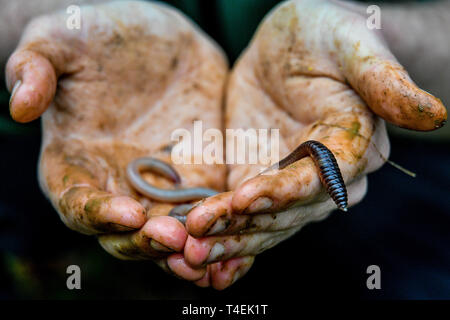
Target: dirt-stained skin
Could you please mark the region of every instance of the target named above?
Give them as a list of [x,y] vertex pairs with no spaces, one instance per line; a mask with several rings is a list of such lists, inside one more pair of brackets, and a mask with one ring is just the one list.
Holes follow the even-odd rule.
[[335,158],[332,152],[320,142],[312,140],[309,140],[304,142],[286,157],[268,169],[276,169],[281,170],[305,157],[311,157],[317,168],[322,185],[336,204],[339,209],[346,212],[348,208],[347,190]]
[[[253,263],[253,257],[236,258],[203,268],[194,268],[188,264],[182,254],[188,235],[182,223],[167,215],[175,205],[149,199],[132,188],[126,178],[126,165],[136,158],[149,156],[170,163],[170,153],[174,144],[170,135],[175,129],[184,128],[192,132],[194,121],[201,120],[204,129],[223,127],[222,105],[228,69],[226,58],[218,46],[180,13],[166,5],[132,1],[81,7],[83,19],[81,30],[69,30],[66,26],[67,15],[64,11],[33,19],[24,32],[19,46],[10,58],[6,70],[7,85],[11,93],[10,110],[12,117],[19,122],[27,122],[42,116],[43,130],[43,141],[39,165],[39,180],[42,188],[68,227],[85,234],[97,234],[103,248],[120,259],[151,259],[168,272],[201,286],[224,288],[246,273]],[[180,188],[201,187],[220,191],[225,188],[226,170],[225,165],[173,165],[181,177]],[[164,189],[174,188],[173,181],[147,171],[143,176],[148,183]]]
[[[274,8],[263,20],[249,45],[232,70],[227,90],[225,128],[280,128],[280,157],[285,157],[304,141],[313,140],[323,143],[335,156],[348,190],[349,207],[362,200],[367,188],[367,174],[379,168],[389,156],[389,145],[384,122],[377,115],[401,127],[424,131],[437,129],[445,123],[447,112],[440,100],[418,88],[390,52],[378,31],[366,28],[366,17],[350,10],[337,1],[315,0],[297,0],[285,2]],[[198,266],[235,257],[257,254],[288,238],[308,223],[325,218],[335,207],[322,186],[319,173],[311,157],[306,157],[281,170],[258,174],[266,167],[262,165],[229,165],[228,186],[232,192],[207,199],[189,213],[186,224],[188,232],[196,238],[188,237],[184,254],[190,265]]]
[[[199,285],[223,289],[244,275],[253,264],[254,256],[293,235],[307,223],[325,218],[336,207],[322,186],[317,167],[309,156],[278,171],[258,175],[265,167],[260,165],[174,165],[181,178],[181,187],[202,187],[224,191],[197,204],[187,216],[186,226],[167,214],[175,205],[151,200],[134,191],[126,179],[126,165],[135,158],[150,156],[170,163],[171,133],[180,127],[193,131],[193,122],[201,119],[204,128],[252,129],[280,129],[280,157],[286,156],[304,141],[313,140],[323,143],[335,156],[348,191],[349,207],[362,200],[367,190],[367,174],[379,168],[389,155],[389,145],[384,122],[379,116],[399,126],[416,130],[433,130],[443,125],[447,116],[445,108],[438,99],[418,88],[390,52],[379,33],[367,29],[365,17],[347,9],[335,0],[296,0],[284,2],[272,10],[262,22],[249,46],[237,62],[227,80],[228,66],[223,54],[217,46],[180,14],[166,6],[140,2],[115,2],[99,6],[82,8],[83,21],[81,30],[67,30],[65,12],[34,19],[27,28],[18,47],[7,64],[7,85],[11,92],[10,113],[16,121],[27,122],[42,116],[43,140],[39,169],[40,185],[65,223],[72,229],[88,234],[98,234],[101,246],[120,259],[153,259],[164,269]],[[161,189],[175,188],[172,181],[158,175],[146,172],[143,179]]]
[[[40,116],[52,100],[50,106],[43,116],[43,142],[39,173],[41,185],[69,227],[87,233],[105,232],[112,224],[118,230],[139,228],[145,221],[145,208],[138,203],[140,196],[128,184],[125,174],[126,165],[135,158],[150,155],[170,162],[171,132],[178,128],[192,129],[194,120],[202,120],[204,127],[221,127],[221,102],[227,69],[227,64],[221,52],[197,29],[177,13],[163,6],[149,6],[142,3],[122,4],[114,6],[109,5],[83,8],[84,24],[80,31],[66,29],[64,15],[55,15],[36,19],[28,27],[17,50],[8,63],[8,81],[10,88],[20,79],[20,84],[12,95],[10,109],[14,120],[26,122]],[[175,166],[182,176],[182,186],[204,186],[223,191],[225,169],[222,165],[210,166]],[[149,172],[146,177],[151,182],[164,187],[172,183]],[[115,212],[119,206],[124,212]],[[146,209],[151,206],[147,200]]]
[[[85,234],[98,234],[100,243],[109,253],[121,259],[151,259],[168,272],[203,286],[228,287],[236,277],[242,277],[254,262],[252,257],[237,258],[220,264],[222,268],[194,268],[187,264],[182,253],[188,235],[182,223],[167,215],[174,205],[149,199],[136,192],[126,180],[126,167],[129,162],[140,157],[151,156],[170,163],[171,135],[175,129],[182,128],[193,131],[193,121],[200,120],[204,129],[222,127],[222,104],[228,68],[226,59],[220,48],[200,30],[178,12],[165,5],[129,1],[82,7],[83,22],[81,30],[67,30],[65,11],[34,19],[24,32],[20,44],[7,63],[7,84],[11,92],[10,113],[17,122],[27,122],[42,116],[43,130],[43,141],[39,165],[39,180],[42,188],[68,227]],[[174,165],[181,178],[180,188],[203,187],[221,191],[225,188],[226,170],[225,165]],[[147,171],[143,179],[160,188],[174,188],[173,181]]]

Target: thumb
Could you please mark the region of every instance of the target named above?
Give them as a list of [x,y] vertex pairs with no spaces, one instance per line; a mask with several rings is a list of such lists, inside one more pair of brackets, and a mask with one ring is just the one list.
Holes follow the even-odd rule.
[[15,51],[8,61],[6,68],[6,80],[8,89],[11,93],[9,108],[11,116],[15,121],[23,123],[37,119],[47,108],[55,95],[57,79],[54,68],[48,59],[36,52],[27,50]]
[[351,24],[347,23],[347,29],[337,28],[334,44],[339,55],[338,59],[342,67],[346,79],[354,89],[365,101],[371,109],[375,113],[389,122],[401,127],[421,131],[430,131],[441,127],[445,124],[447,117],[447,112],[440,99],[417,87],[403,67],[398,62],[388,48],[380,34],[368,29],[365,18],[358,15]]
[[10,112],[13,119],[22,123],[34,120],[43,114],[55,96],[58,76],[66,72],[71,73],[70,64],[74,59],[74,55],[76,39],[80,36],[82,30],[70,30],[66,28],[65,14],[57,13],[52,15],[35,18],[28,24],[23,33],[18,47],[8,60],[6,67],[6,80],[7,88],[11,92],[10,105]]

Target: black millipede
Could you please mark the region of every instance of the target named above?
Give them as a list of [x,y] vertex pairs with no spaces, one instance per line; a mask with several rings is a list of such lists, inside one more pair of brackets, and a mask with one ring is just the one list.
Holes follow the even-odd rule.
[[296,149],[283,159],[274,165],[264,171],[271,170],[277,168],[281,170],[285,168],[289,165],[305,157],[310,156],[319,170],[319,177],[322,185],[326,188],[327,192],[336,204],[339,209],[346,212],[348,208],[347,190],[338,165],[336,160],[333,154],[326,146],[319,142],[314,140],[309,140],[299,145]]
[[[174,181],[177,186],[181,180],[176,170],[172,166],[160,160],[153,158],[144,157],[136,159],[129,163],[127,167],[127,177],[134,188],[144,195],[152,199],[170,203],[185,202],[202,199],[219,193],[213,189],[203,188],[192,188],[169,190],[158,188],[147,183],[141,176],[141,171],[147,170],[158,173]],[[285,168],[289,165],[305,157],[310,156],[319,170],[319,177],[327,192],[341,211],[348,211],[347,191],[338,165],[333,153],[323,144],[314,140],[309,140],[300,145],[286,157],[274,165],[262,172],[278,168],[280,170]],[[182,204],[175,207],[170,211],[169,215],[174,217],[183,223],[185,223],[187,213],[193,208],[194,204]]]

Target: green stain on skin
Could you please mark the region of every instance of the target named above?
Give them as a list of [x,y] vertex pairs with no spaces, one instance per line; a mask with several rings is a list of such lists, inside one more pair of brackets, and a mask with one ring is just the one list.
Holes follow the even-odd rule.
[[63,177],[63,181],[64,187],[67,183],[69,178],[68,175],[66,175]]
[[418,110],[419,112],[423,112],[424,110],[424,106],[420,105],[418,105]]
[[359,160],[357,161],[361,160],[363,155],[359,153],[352,152],[353,157],[357,160]]
[[84,207],[84,209],[86,212],[90,212],[97,211],[98,209],[101,205],[104,200],[105,199],[92,199],[88,201],[87,202]]
[[353,121],[352,126],[348,131],[352,139],[359,135],[359,132],[361,125],[359,122],[354,122]]

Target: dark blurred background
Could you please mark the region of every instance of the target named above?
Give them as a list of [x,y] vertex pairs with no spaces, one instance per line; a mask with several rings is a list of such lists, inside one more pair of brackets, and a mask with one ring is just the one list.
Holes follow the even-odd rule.
[[[65,227],[38,187],[36,170],[40,145],[40,121],[20,126],[10,119],[8,108],[9,95],[3,82],[0,92],[0,177],[0,299],[87,299],[94,298],[185,299],[198,298],[219,299],[260,298],[266,301],[285,298],[306,299],[316,298],[351,299],[450,299],[450,151],[449,144],[428,139],[410,139],[404,136],[391,135],[391,159],[418,174],[415,179],[388,165],[369,176],[369,190],[365,199],[347,214],[335,212],[325,221],[309,225],[293,237],[258,256],[250,272],[230,288],[222,292],[200,288],[167,275],[151,262],[134,262],[118,260],[109,255],[98,245],[96,238],[79,234]],[[180,9],[193,19],[223,47],[232,63],[247,44],[263,16],[279,1],[273,0],[173,1],[167,2]],[[66,285],[66,267],[72,264],[80,265],[82,272],[82,290],[67,290]],[[366,268],[373,264],[381,266],[381,290],[368,290],[366,286]]]

